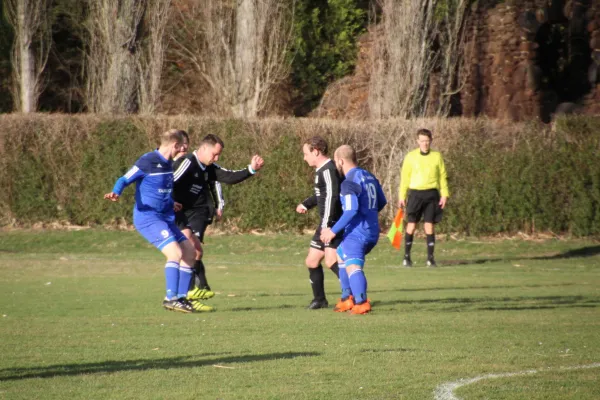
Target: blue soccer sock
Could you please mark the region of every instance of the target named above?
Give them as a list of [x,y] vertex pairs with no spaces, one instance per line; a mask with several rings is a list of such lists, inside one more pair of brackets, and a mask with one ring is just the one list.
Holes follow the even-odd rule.
[[342,291],[341,298],[345,299],[352,295],[352,292],[348,275],[346,271],[345,264],[341,263],[339,265],[338,263],[339,269],[339,280],[341,288],[341,293]]
[[367,283],[365,275],[361,269],[356,269],[350,273],[349,278],[351,289],[354,296],[354,300],[355,304],[360,304],[364,303],[367,299],[366,288],[367,290]]
[[193,276],[193,269],[186,266],[179,266],[179,281],[177,294],[178,298],[183,298],[187,297],[187,293]]
[[179,263],[172,261],[168,261],[165,266],[166,291],[166,299],[170,300],[177,297],[178,288],[179,282]]

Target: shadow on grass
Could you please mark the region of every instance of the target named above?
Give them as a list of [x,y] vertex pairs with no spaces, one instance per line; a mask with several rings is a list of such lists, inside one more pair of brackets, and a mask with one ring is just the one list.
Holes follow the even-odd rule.
[[509,262],[525,260],[551,260],[575,258],[592,257],[600,254],[600,245],[588,246],[577,249],[570,250],[560,253],[552,255],[521,257],[494,258],[476,259],[445,260],[439,264],[441,266],[473,265],[500,262]]
[[376,290],[369,290],[369,294],[375,293],[396,292],[419,292],[434,291],[457,290],[493,289],[500,289],[523,288],[562,287],[579,285],[576,283],[562,283],[558,284],[541,284],[519,285],[485,285],[473,286],[451,287],[453,286],[445,287],[415,288],[400,288]]
[[457,311],[480,310],[491,310],[495,311],[502,310],[529,310],[544,309],[567,308],[594,308],[600,306],[600,298],[581,296],[548,296],[526,297],[486,297],[476,298],[472,297],[432,299],[410,300],[374,301],[372,306],[390,306],[402,304],[407,305],[432,305],[437,306],[429,311]]
[[301,306],[285,304],[284,304],[282,305],[278,305],[271,307],[235,307],[230,310],[231,311],[235,312],[244,311],[259,311],[270,310],[285,309],[304,308]]
[[600,254],[600,244],[595,246],[588,246],[577,249],[569,250],[555,255],[549,256],[544,256],[530,257],[527,259],[538,260],[545,260],[562,259],[575,258],[590,257],[595,256]]
[[430,353],[434,351],[432,350],[413,349],[411,348],[391,348],[387,349],[364,349],[359,351],[362,353],[395,353],[414,352],[426,352]]
[[199,357],[214,356],[214,354],[207,354],[199,356],[191,356],[156,359],[148,359],[117,361],[107,361],[95,363],[68,364],[39,367],[9,368],[0,370],[0,381],[4,381],[37,378],[48,378],[86,374],[105,373],[113,373],[125,371],[138,371],[158,369],[170,369],[191,368],[232,363],[243,363],[287,359],[292,359],[298,357],[313,357],[321,354],[316,352],[288,352],[284,353],[275,353],[256,355],[245,355],[220,357],[205,359],[196,359]]

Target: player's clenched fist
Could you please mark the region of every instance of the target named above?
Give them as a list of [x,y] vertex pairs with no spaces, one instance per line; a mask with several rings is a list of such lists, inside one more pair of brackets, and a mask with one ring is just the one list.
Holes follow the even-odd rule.
[[252,158],[251,163],[251,168],[256,171],[260,170],[264,164],[264,160],[258,155],[254,155]]
[[299,204],[296,209],[296,212],[302,214],[306,214],[308,210],[307,209],[303,204]]

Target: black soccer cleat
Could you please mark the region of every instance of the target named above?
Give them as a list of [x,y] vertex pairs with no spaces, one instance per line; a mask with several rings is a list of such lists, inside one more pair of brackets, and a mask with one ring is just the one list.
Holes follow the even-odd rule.
[[168,310],[180,312],[185,313],[193,313],[194,309],[191,303],[185,298],[180,299],[166,300],[163,301],[163,307]]
[[324,308],[328,308],[329,305],[326,299],[322,300],[318,300],[314,299],[312,301],[307,308],[307,309],[311,310]]
[[434,259],[432,258],[428,260],[427,261],[427,267],[432,268],[436,268],[437,266],[437,265]]
[[413,266],[413,265],[412,261],[410,257],[405,257],[403,260],[403,266],[409,268]]

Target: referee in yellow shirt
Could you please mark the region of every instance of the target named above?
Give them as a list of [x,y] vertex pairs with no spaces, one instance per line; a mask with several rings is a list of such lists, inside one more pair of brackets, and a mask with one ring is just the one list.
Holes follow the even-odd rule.
[[434,250],[435,242],[434,225],[440,222],[449,196],[446,169],[441,154],[430,149],[432,138],[432,132],[426,129],[418,129],[417,134],[417,140],[419,148],[407,153],[403,163],[401,173],[401,182],[399,190],[399,207],[405,207],[405,213],[407,221],[405,236],[405,253],[403,263],[404,267],[412,267],[412,261],[410,255],[416,225],[423,217],[427,248],[427,267],[437,267],[434,258]]

